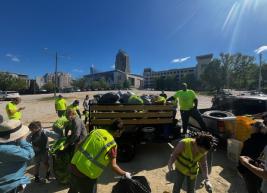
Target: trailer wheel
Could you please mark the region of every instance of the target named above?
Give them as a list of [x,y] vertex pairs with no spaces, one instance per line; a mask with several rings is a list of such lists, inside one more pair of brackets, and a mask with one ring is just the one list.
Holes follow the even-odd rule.
[[128,162],[132,160],[134,158],[136,150],[135,152],[135,146],[134,144],[124,143],[120,143],[118,144],[118,148],[117,152],[118,150],[117,160],[120,162]]

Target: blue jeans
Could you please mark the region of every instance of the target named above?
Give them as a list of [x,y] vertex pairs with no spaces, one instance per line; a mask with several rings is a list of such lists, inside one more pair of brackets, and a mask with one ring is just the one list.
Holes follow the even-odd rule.
[[189,179],[191,178],[181,173],[180,171],[176,170],[176,174],[177,178],[174,184],[173,191],[172,193],[180,193],[180,191],[182,187],[184,181],[186,178],[187,191],[185,192],[190,193],[195,193],[195,190],[196,178],[194,179]]

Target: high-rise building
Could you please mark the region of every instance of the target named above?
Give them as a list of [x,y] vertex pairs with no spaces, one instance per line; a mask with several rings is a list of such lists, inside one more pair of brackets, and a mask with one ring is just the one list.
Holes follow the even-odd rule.
[[199,81],[200,77],[200,76],[203,71],[204,67],[212,61],[213,54],[208,54],[206,55],[196,56],[197,63],[195,67],[184,68],[178,69],[172,69],[160,71],[154,71],[150,68],[145,68],[143,73],[144,79],[144,88],[155,88],[156,84],[156,80],[161,77],[174,76],[176,77],[177,81],[181,81],[183,77],[187,76],[185,75],[193,74]]
[[37,76],[36,79],[36,84],[37,84],[39,88],[41,88],[46,84],[44,76]]
[[129,61],[129,57],[127,53],[121,49],[120,49],[116,56],[115,65],[115,70],[119,70],[127,74],[130,74],[131,73]]
[[60,72],[59,74],[58,72],[58,81],[57,79],[58,87],[61,89],[66,88],[70,88],[71,86],[72,78],[70,74],[68,73],[64,73]]
[[190,68],[176,69],[172,69],[160,71],[154,71],[150,68],[145,68],[144,71],[143,75],[144,77],[144,88],[155,88],[156,84],[156,80],[162,77],[164,78],[169,76],[176,77],[177,81],[183,80],[181,79],[187,75],[191,74],[195,75],[196,71],[196,68],[194,67],[188,67]]
[[[72,78],[70,74],[69,73],[59,72],[57,74],[57,86],[59,89],[70,88],[71,86]],[[50,83],[54,83],[55,81],[55,73],[47,73],[42,77],[36,77],[36,82],[40,89],[43,85],[44,85],[50,82]]]
[[127,53],[121,49],[120,49],[116,56],[115,65],[115,69],[111,71],[101,72],[97,72],[92,66],[90,69],[90,74],[83,76],[86,80],[88,87],[90,86],[93,81],[96,81],[103,80],[111,87],[118,87],[127,81],[130,83],[130,87],[135,88],[143,88],[143,77],[139,75],[130,73],[129,57]]
[[196,68],[197,73],[196,73],[198,81],[200,79],[201,73],[202,75],[204,68],[205,70],[205,66],[211,62],[213,57],[213,54],[205,54],[207,55],[196,56],[197,63]]

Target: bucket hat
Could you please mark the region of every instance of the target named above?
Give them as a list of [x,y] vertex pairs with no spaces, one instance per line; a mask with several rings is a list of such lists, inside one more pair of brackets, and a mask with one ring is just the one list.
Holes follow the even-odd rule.
[[9,142],[14,141],[28,134],[29,132],[29,128],[21,123],[21,121],[17,120],[7,120],[9,121],[4,121],[4,122],[0,124],[0,143],[5,143]]

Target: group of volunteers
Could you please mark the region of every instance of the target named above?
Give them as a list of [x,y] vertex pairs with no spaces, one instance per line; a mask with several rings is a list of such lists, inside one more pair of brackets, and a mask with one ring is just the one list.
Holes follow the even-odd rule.
[[[21,101],[20,97],[15,99],[6,105],[6,110],[9,120],[4,121],[2,115],[0,118],[0,193],[22,193],[30,182],[29,178],[25,176],[26,167],[28,162],[33,159],[35,164],[34,170],[35,182],[44,182],[40,175],[40,165],[44,163],[46,179],[50,180],[51,171],[48,159],[49,137],[56,139],[66,138],[65,148],[69,149],[72,154],[68,169],[71,174],[71,178],[69,182],[69,193],[97,193],[97,180],[101,175],[104,170],[109,164],[114,172],[131,180],[131,173],[124,170],[117,165],[117,145],[115,139],[121,136],[125,128],[121,119],[115,119],[108,129],[94,129],[88,133],[85,125],[88,121],[89,101],[89,96],[87,95],[83,102],[85,120],[82,122],[79,106],[79,100],[74,100],[72,104],[68,106],[66,101],[61,94],[55,99],[55,109],[59,118],[54,123],[51,130],[43,128],[40,121],[33,121],[27,126],[21,123],[22,111],[26,108],[22,107],[18,108],[17,106]],[[214,137],[206,132],[200,132],[194,138],[186,137],[189,116],[194,117],[199,123],[203,131],[206,131],[206,127],[197,108],[198,104],[198,100],[194,91],[187,88],[187,83],[182,83],[182,90],[177,91],[173,97],[179,104],[183,126],[183,139],[179,141],[171,155],[167,164],[170,171],[172,171],[175,164],[176,178],[173,189],[173,193],[179,193],[185,180],[188,193],[195,193],[196,178],[200,168],[207,189],[213,189],[208,175],[207,158],[207,153],[216,146],[216,141]],[[267,172],[260,166],[256,166],[251,161],[254,150],[246,150],[245,143],[240,159],[240,164],[262,181],[262,188],[257,187],[257,192],[267,193],[266,186]],[[255,185],[251,175],[246,175],[244,171],[242,174],[245,180],[247,187]],[[254,125],[262,131],[266,128],[267,116],[265,115],[263,124],[259,126]],[[257,148],[257,154],[260,154],[266,144],[264,143]],[[162,92],[161,96],[167,98],[166,94]]]

